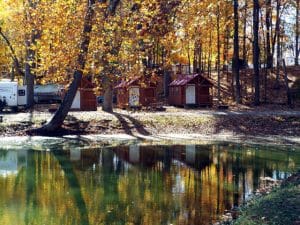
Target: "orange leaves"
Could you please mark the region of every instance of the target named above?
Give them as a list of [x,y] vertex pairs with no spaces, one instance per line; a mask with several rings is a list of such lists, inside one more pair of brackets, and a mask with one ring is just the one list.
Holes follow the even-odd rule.
[[[203,53],[207,54],[216,49],[216,33],[215,28],[216,4],[220,4],[221,10],[221,28],[230,27],[230,22],[224,13],[231,15],[231,1],[202,0],[122,0],[114,16],[108,16],[107,11],[108,2],[95,4],[95,10],[96,14],[91,39],[90,48],[85,73],[91,73],[96,76],[108,69],[108,74],[127,75],[131,74],[140,75],[145,72],[145,63],[158,64],[158,61],[163,61],[165,69],[175,63],[187,63],[189,58],[193,61],[193,52],[201,42]],[[29,4],[28,0],[8,0],[0,2],[0,23],[4,21],[3,27],[16,48],[19,58],[24,59],[25,55],[24,41],[33,35],[37,36],[36,43],[31,43],[30,49],[36,52],[34,60],[37,65],[35,72],[39,75],[39,79],[44,82],[53,80],[60,81],[68,81],[70,73],[75,66],[75,62],[79,49],[79,43],[86,4],[85,0],[57,0],[53,1],[45,0],[36,1],[34,6]],[[222,29],[221,35],[224,33]]]

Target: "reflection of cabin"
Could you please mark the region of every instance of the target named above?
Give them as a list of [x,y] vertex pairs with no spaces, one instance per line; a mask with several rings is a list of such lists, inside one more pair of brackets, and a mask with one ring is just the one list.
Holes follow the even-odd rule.
[[17,174],[20,168],[28,166],[27,165],[27,151],[4,151],[0,152],[0,176],[4,176],[5,177],[9,175],[13,175]]
[[153,82],[149,82],[145,81],[140,77],[138,77],[127,81],[123,81],[116,86],[115,88],[117,96],[117,105],[119,108],[134,107],[148,106],[156,102],[157,101],[156,94],[156,90],[157,86]]
[[173,81],[169,86],[169,104],[176,106],[194,105],[201,106],[212,106],[212,91],[211,91],[213,84],[210,80],[203,76],[199,74],[195,74],[191,75],[179,75],[178,78]]
[[77,92],[71,107],[72,110],[89,111],[96,111],[97,109],[96,94],[95,96],[94,91],[95,85],[90,81],[86,78],[82,78],[82,80],[79,88]]
[[172,162],[178,161],[190,167],[200,171],[212,164],[211,150],[211,146],[203,146],[199,147],[194,145],[183,146],[185,145],[172,146],[172,150],[167,147],[163,146],[149,146],[131,145],[129,146],[125,146],[113,148],[114,153],[123,161],[125,161],[133,165],[137,165],[142,166],[146,168],[152,168],[158,165],[162,165],[163,169],[170,169]]

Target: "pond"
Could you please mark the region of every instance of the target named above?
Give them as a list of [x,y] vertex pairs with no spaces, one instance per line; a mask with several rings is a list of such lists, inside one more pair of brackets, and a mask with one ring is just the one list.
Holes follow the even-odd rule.
[[216,221],[224,211],[240,204],[248,198],[261,184],[260,177],[284,178],[300,168],[300,153],[293,151],[282,151],[260,146],[250,146],[231,144],[152,146],[134,144],[129,146],[108,147],[96,149],[82,148],[72,148],[62,145],[57,146],[49,151],[19,150],[0,150],[0,224],[11,225],[35,224],[56,225],[63,225],[138,224],[157,225],[184,224],[188,225],[199,224],[210,224]]

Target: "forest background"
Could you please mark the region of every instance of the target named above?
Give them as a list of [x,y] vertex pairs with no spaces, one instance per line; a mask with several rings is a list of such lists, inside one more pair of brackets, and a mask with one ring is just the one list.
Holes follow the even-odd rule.
[[[16,0],[1,0],[0,5],[0,69],[3,77],[17,78],[28,86],[28,108],[33,105],[33,84],[57,83],[72,87],[71,83],[78,74],[91,78],[97,85],[97,92],[104,95],[103,110],[112,111],[113,86],[120,80],[143,75],[152,79],[158,74],[166,77],[175,65],[185,65],[187,73],[201,72],[215,82],[217,102],[251,103],[258,105],[269,100],[270,93],[286,87],[282,67],[284,58],[289,65],[296,65],[290,70],[299,71],[299,0],[241,0],[210,1],[206,0],[138,0],[134,1],[124,0],[97,1],[75,0]],[[60,112],[60,120],[64,119],[62,111],[69,111],[67,107]],[[76,89],[79,85],[72,85]],[[55,121],[56,125],[62,121]]]

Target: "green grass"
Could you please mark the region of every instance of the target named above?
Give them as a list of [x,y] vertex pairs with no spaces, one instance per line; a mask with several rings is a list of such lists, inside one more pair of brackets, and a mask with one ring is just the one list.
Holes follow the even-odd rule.
[[248,205],[242,208],[240,217],[232,224],[237,225],[291,225],[296,224],[296,221],[300,223],[300,191],[299,180],[289,185],[284,187],[279,188],[271,192],[269,195],[250,201]]

